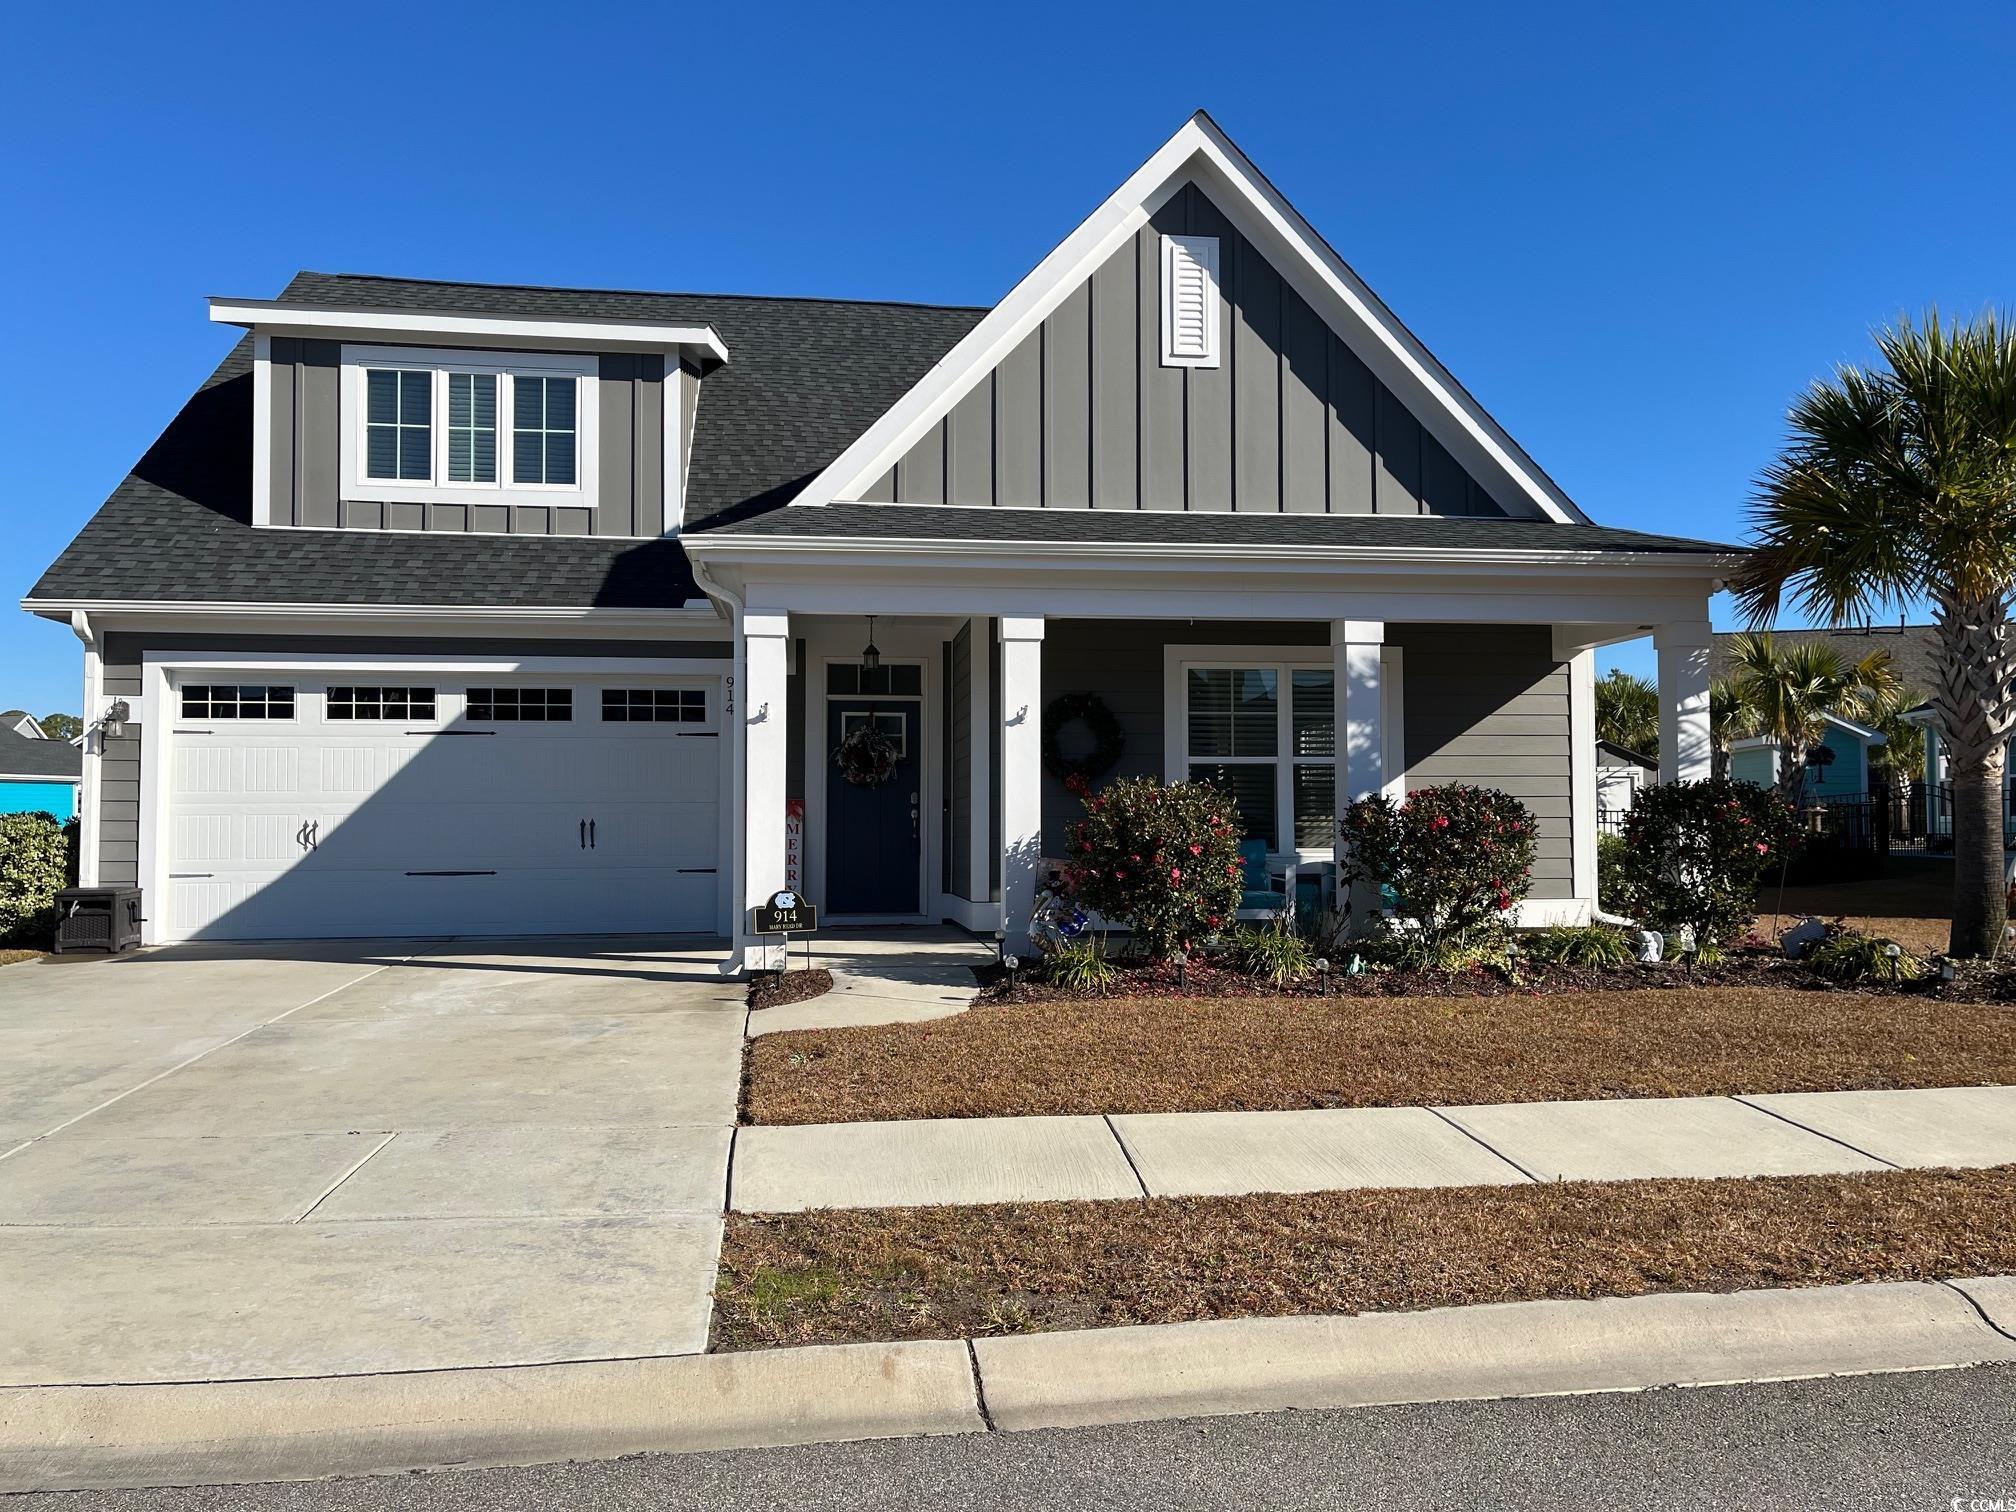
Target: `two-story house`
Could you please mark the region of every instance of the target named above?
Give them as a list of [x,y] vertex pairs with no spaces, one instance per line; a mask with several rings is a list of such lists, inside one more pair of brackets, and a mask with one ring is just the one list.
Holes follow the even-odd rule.
[[[1095,699],[1110,718],[1107,772],[1218,781],[1274,857],[1331,857],[1338,807],[1363,793],[1462,779],[1515,793],[1539,818],[1531,918],[1584,918],[1596,893],[1592,648],[1649,631],[1657,637],[1668,777],[1707,774],[1708,603],[1729,548],[1592,524],[1205,115],[1192,118],[993,308],[453,284],[303,272],[275,299],[213,299],[209,314],[244,335],[30,594],[28,610],[69,622],[83,646],[88,739],[82,784],[83,879],[145,887],[148,939],[690,931],[748,943],[747,909],[792,879],[832,923],[952,922],[1016,933],[1078,802],[1045,759],[1045,715]],[[882,731],[895,757],[883,781],[850,781],[833,752],[863,724]]]

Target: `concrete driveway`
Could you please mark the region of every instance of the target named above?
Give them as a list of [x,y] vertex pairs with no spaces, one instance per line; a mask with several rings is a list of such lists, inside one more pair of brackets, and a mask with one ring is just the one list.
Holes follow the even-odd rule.
[[745,1019],[740,988],[718,976],[719,951],[664,940],[501,941],[177,947],[119,959],[76,957],[0,970],[0,1352],[0,1385],[209,1380],[491,1366],[696,1352],[705,1348]]

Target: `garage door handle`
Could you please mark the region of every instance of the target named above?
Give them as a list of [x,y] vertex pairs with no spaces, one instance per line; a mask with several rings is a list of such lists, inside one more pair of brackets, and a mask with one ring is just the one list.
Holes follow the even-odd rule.
[[592,819],[588,822],[588,834],[589,846],[591,849],[596,847],[596,821]]
[[587,820],[581,820],[579,826],[579,847],[583,849],[587,849]]

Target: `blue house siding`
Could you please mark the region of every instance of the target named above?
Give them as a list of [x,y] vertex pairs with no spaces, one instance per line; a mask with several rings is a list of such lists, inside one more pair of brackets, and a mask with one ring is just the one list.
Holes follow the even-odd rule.
[[66,822],[76,815],[76,784],[60,781],[30,781],[0,780],[0,813],[47,812]]

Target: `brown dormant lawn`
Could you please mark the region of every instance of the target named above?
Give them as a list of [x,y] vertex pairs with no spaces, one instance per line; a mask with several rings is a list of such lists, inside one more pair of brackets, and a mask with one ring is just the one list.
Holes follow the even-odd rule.
[[1834,1176],[1655,1181],[856,1211],[729,1217],[718,1285],[714,1348],[734,1349],[845,1341],[950,1337],[1239,1317],[1418,1309],[1479,1303],[1978,1276],[2016,1271],[2016,1166],[1974,1171],[1903,1171]]
[[1135,999],[980,1004],[962,1015],[932,1023],[776,1034],[750,1042],[745,1070],[745,1121],[772,1124],[976,1116],[1269,1109],[1671,1096],[2016,1083],[2016,1006],[1791,988],[1674,988],[1465,998]]

